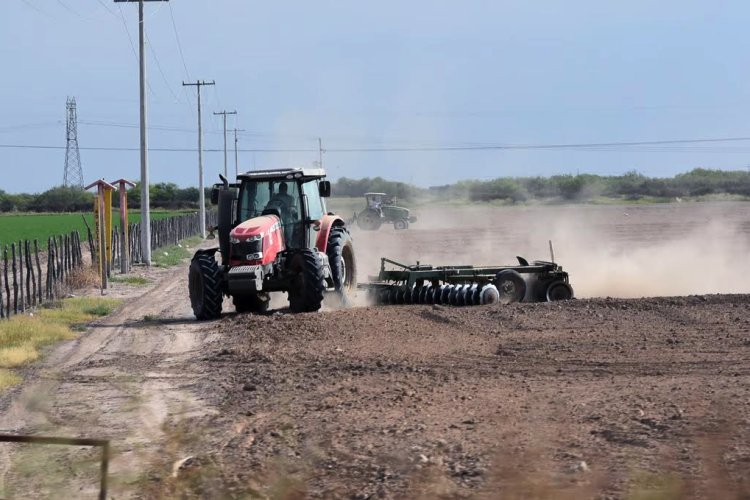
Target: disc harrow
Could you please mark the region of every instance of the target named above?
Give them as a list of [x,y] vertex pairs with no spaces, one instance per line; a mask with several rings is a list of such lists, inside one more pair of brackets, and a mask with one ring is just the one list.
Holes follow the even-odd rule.
[[479,267],[469,266],[436,266],[421,264],[407,265],[382,257],[379,275],[370,278],[370,282],[361,284],[359,288],[365,290],[372,303],[392,305],[403,304],[436,304],[456,306],[470,306],[500,303],[553,301],[572,299],[574,295],[567,273],[557,263],[545,261],[534,261],[530,264],[523,257],[517,257],[520,265]]

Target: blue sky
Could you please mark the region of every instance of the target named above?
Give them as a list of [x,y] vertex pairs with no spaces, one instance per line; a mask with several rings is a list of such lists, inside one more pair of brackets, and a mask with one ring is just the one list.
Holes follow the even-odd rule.
[[[240,169],[310,164],[317,159],[317,137],[323,138],[324,164],[333,178],[378,175],[428,186],[469,178],[576,173],[620,174],[633,169],[652,176],[670,176],[696,167],[746,169],[750,161],[750,141],[624,147],[435,151],[340,151],[361,149],[600,143],[750,136],[750,38],[747,34],[750,3],[737,1],[486,1],[275,2],[174,0],[147,3],[150,147],[193,150],[197,145],[196,90],[182,87],[182,80],[216,80],[216,87],[203,87],[204,148],[222,150],[221,119],[212,112],[236,109],[240,115],[228,119],[229,128],[241,128],[239,148],[304,151],[240,152]],[[138,147],[138,67],[132,44],[137,44],[137,4],[102,0],[3,0],[0,4],[0,59],[4,62],[0,145],[65,146],[65,97],[77,98],[80,147]],[[0,148],[0,190],[35,193],[62,182],[64,149]],[[85,179],[139,178],[139,152],[81,150]],[[171,181],[183,186],[197,185],[197,152],[150,152],[151,182]],[[224,169],[222,152],[205,153],[206,184]],[[233,155],[230,149],[229,170],[234,171]]]

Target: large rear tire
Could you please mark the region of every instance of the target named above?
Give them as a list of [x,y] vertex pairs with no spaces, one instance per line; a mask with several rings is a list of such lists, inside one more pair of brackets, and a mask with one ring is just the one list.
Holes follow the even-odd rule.
[[210,320],[219,318],[221,314],[223,297],[221,287],[221,275],[218,264],[213,255],[200,253],[194,256],[189,269],[189,289],[191,304],[195,317],[199,320]]
[[342,227],[333,227],[329,235],[326,252],[327,254],[334,284],[335,293],[343,306],[348,306],[351,298],[356,288],[356,262],[353,245],[352,237],[346,228]]
[[250,294],[246,295],[237,295],[232,297],[235,308],[238,313],[246,313],[250,312],[255,313],[265,313],[268,309],[270,301],[267,294],[259,295],[261,294]]
[[371,209],[367,209],[357,215],[357,224],[360,229],[365,230],[376,230],[380,228],[382,222],[380,214],[377,210]]
[[290,270],[294,276],[292,286],[288,293],[291,312],[312,312],[320,310],[325,289],[325,282],[323,265],[317,251],[304,248],[293,256],[290,263]]
[[495,284],[499,293],[501,303],[512,303],[522,301],[526,292],[526,284],[522,276],[516,271],[512,269],[506,269],[497,273],[495,279]]

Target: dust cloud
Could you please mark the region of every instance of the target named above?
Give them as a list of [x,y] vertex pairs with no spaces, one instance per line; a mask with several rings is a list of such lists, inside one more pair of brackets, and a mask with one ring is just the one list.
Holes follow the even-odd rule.
[[476,205],[456,207],[440,206],[414,210],[420,219],[406,231],[396,231],[388,225],[375,232],[352,230],[358,262],[358,281],[363,282],[378,272],[381,256],[409,264],[417,261],[435,265],[517,265],[516,254],[531,260],[550,260],[548,240],[553,240],[556,261],[568,272],[577,297],[615,297],[622,298],[719,293],[750,293],[750,224],[750,203],[691,203],[635,206],[598,206],[590,205],[511,207]]

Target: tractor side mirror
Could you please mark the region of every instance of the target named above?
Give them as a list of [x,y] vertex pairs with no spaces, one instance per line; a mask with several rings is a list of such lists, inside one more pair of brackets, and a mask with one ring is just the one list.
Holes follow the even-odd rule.
[[319,192],[320,196],[324,198],[326,197],[330,197],[331,193],[331,186],[330,181],[324,180],[319,182]]
[[221,188],[214,186],[211,191],[210,201],[212,205],[217,205],[219,200],[219,193],[220,189]]

